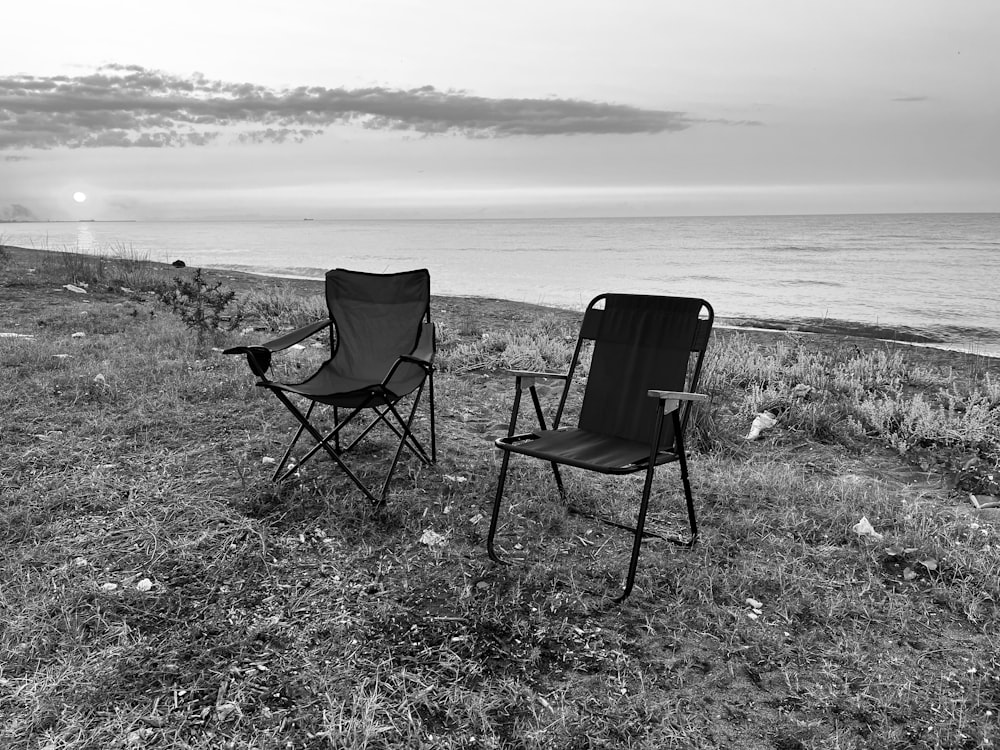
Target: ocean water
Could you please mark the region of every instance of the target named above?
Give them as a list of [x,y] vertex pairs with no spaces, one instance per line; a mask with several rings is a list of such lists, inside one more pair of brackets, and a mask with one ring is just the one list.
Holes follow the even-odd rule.
[[888,337],[917,335],[974,353],[1000,355],[1000,214],[869,214],[859,215],[472,220],[328,220],[225,222],[86,222],[0,224],[0,238],[5,244],[84,252],[133,252],[158,261],[184,260],[188,265],[254,271],[272,275],[318,277],[334,266],[381,273],[428,267],[434,294],[495,297],[580,309],[599,292],[620,291],[705,297],[722,318],[848,325],[861,331],[878,328]]

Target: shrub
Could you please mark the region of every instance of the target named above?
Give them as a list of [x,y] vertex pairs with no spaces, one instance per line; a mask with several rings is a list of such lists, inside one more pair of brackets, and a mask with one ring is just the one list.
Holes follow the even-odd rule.
[[187,326],[195,331],[200,345],[210,336],[214,337],[221,330],[232,331],[238,326],[243,316],[241,307],[235,303],[236,293],[232,290],[223,286],[221,280],[210,284],[204,278],[202,269],[197,268],[190,280],[174,276],[173,286],[165,289],[159,293],[160,300],[170,308]]

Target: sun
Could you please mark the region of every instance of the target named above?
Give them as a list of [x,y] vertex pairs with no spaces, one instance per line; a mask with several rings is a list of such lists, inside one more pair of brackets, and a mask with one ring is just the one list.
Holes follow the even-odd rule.
[[72,196],[75,202],[82,203],[88,199],[85,193],[78,191]]

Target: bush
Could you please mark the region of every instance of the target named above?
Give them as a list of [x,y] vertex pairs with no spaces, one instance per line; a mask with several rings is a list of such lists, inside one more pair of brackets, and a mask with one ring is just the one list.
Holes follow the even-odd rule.
[[214,337],[220,330],[231,331],[238,326],[243,316],[240,306],[235,304],[236,294],[233,290],[223,286],[221,280],[211,284],[204,279],[202,269],[197,268],[190,280],[179,277],[174,277],[172,286],[160,292],[159,297],[187,326],[196,332],[199,344],[203,343],[207,337]]

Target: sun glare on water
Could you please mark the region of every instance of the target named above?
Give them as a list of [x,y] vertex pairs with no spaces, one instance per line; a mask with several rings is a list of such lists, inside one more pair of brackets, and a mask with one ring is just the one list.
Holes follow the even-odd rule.
[[73,194],[73,198],[75,202],[81,203],[86,201],[87,197],[85,193],[77,191]]

